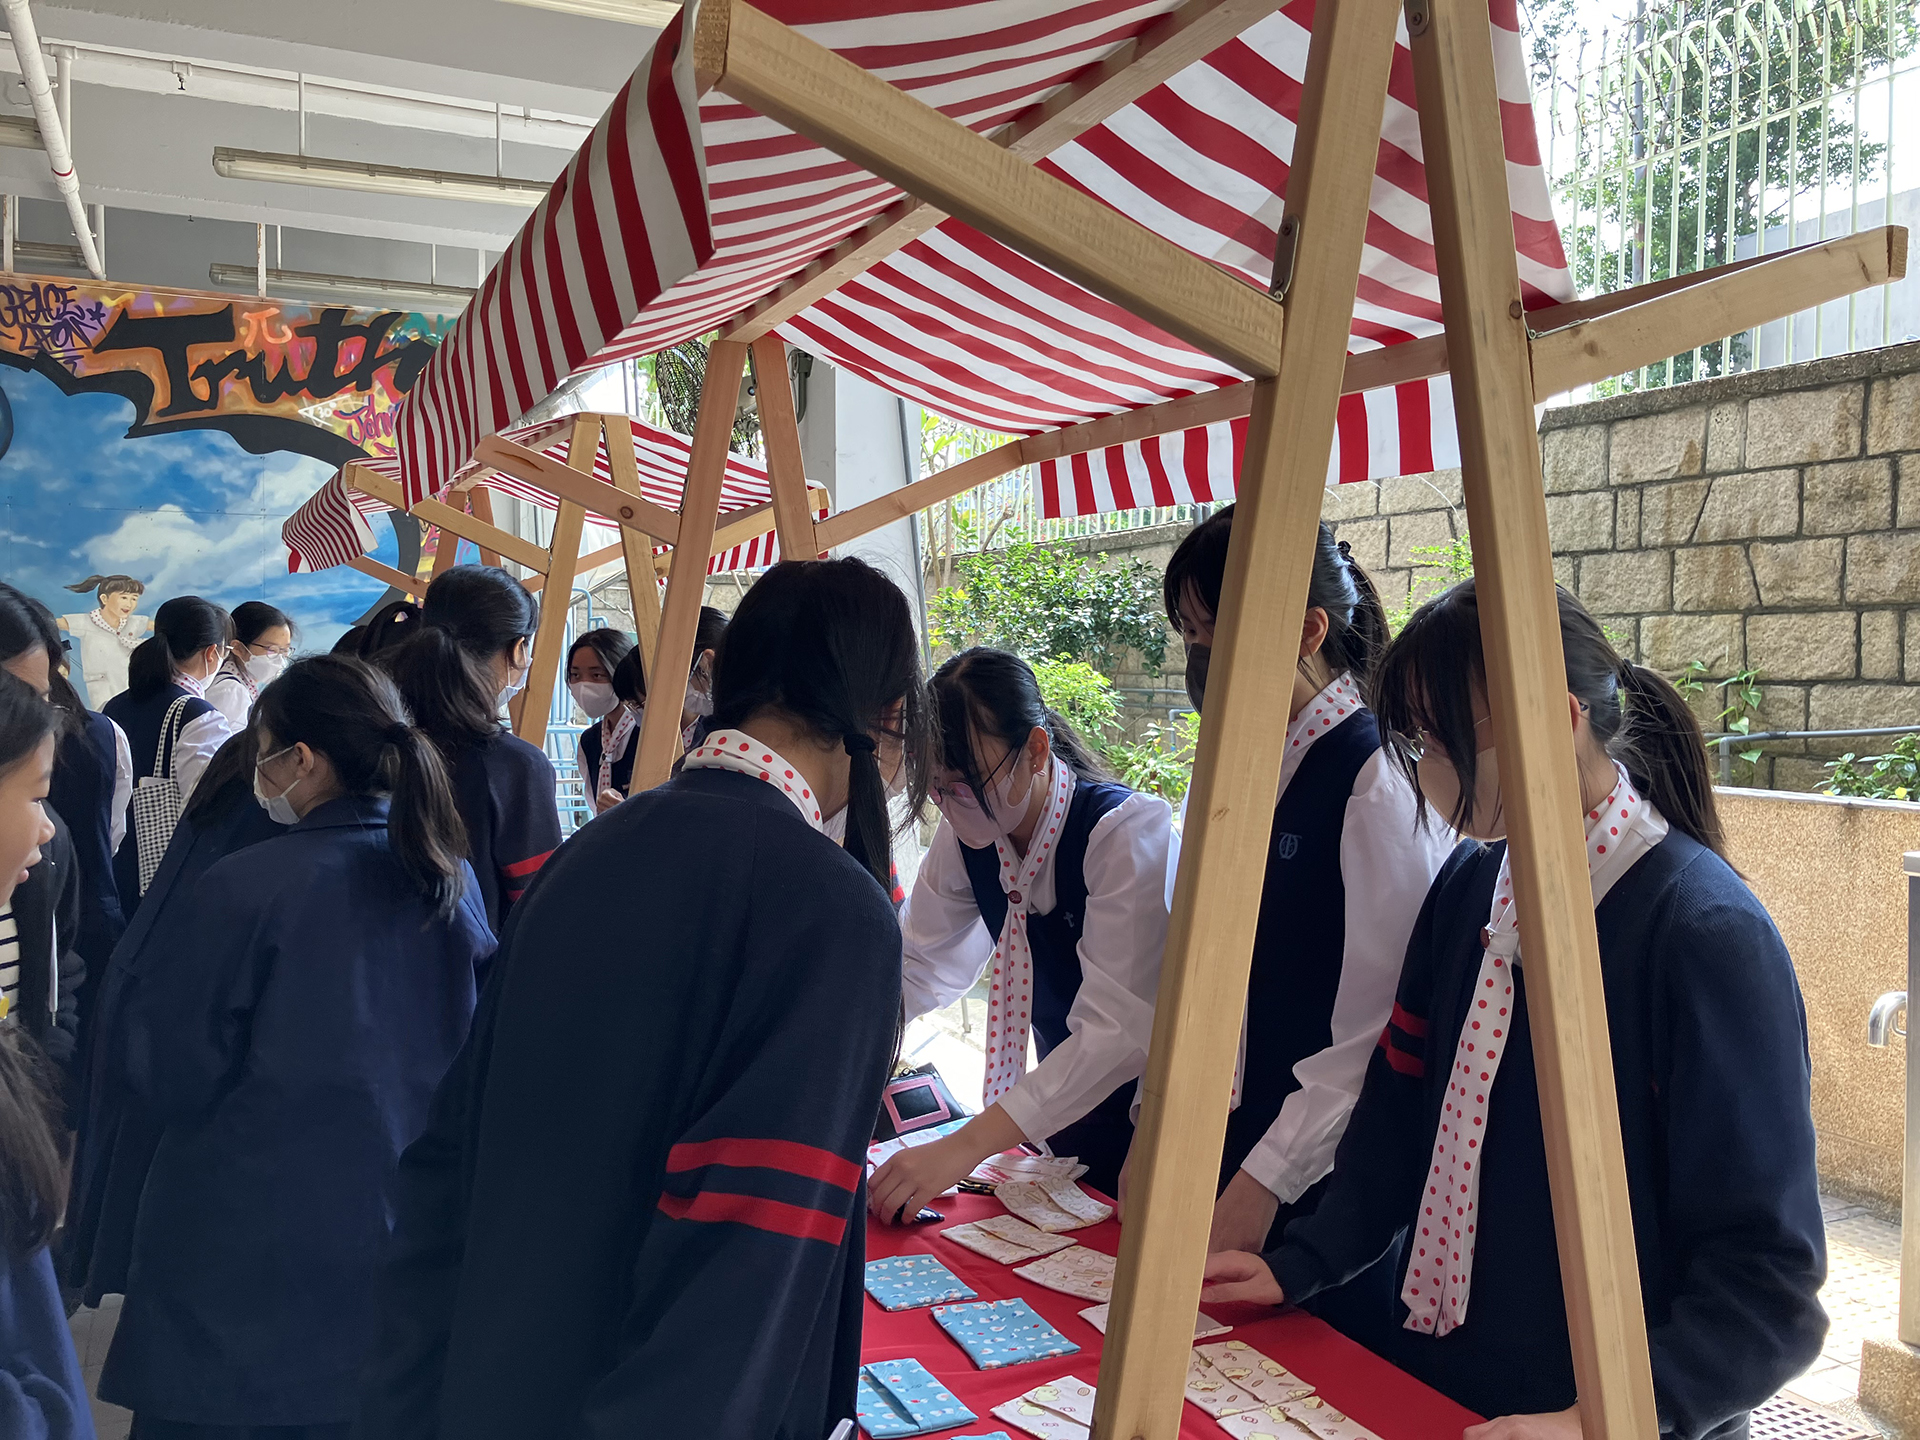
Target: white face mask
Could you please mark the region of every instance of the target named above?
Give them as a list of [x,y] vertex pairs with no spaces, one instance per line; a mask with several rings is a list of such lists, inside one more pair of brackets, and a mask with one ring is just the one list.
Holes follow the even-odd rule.
[[[1021,822],[1031,801],[1033,776],[1016,758],[1009,772],[993,785],[991,816],[970,797],[963,798],[957,794],[944,794],[937,806],[962,845],[975,849],[982,849],[996,844]],[[1012,788],[1018,783],[1023,792],[1016,798]]]
[[570,682],[568,688],[578,708],[590,718],[598,720],[612,712],[617,707],[618,699],[611,685],[603,682]]
[[520,670],[515,677],[510,669],[510,677],[507,684],[499,693],[497,705],[503,707],[526,687],[530,666]]
[[287,785],[279,795],[268,796],[261,788],[261,766],[292,752],[294,747],[290,746],[257,760],[253,780],[253,792],[256,800],[274,822],[283,825],[293,825],[299,817],[288,797],[291,791],[299,782],[299,776]]
[[269,684],[283,672],[288,662],[287,657],[270,653],[262,653],[249,656],[245,663],[247,674],[259,687]]

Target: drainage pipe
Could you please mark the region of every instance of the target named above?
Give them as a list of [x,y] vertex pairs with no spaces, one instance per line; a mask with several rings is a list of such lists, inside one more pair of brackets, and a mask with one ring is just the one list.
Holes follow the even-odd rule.
[[105,280],[105,273],[81,196],[67,137],[53,92],[29,0],[0,0],[13,46],[40,130],[53,178],[68,211],[85,266],[94,278]]

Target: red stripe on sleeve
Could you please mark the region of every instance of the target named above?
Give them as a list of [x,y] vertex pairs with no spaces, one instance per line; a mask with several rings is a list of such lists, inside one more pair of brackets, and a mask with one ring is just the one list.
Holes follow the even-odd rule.
[[551,850],[514,863],[499,866],[501,876],[512,878],[521,878],[537,872],[553,852]]
[[671,1147],[666,1165],[667,1173],[678,1173],[710,1165],[769,1169],[827,1183],[852,1193],[857,1187],[863,1167],[826,1150],[802,1143],[775,1139],[719,1138],[700,1142],[684,1142]]
[[1392,1043],[1390,1030],[1383,1030],[1378,1045],[1383,1052],[1390,1066],[1400,1073],[1415,1078],[1424,1077],[1424,1059],[1403,1050]]
[[754,1196],[722,1192],[704,1191],[688,1198],[663,1193],[658,1203],[659,1210],[671,1219],[710,1223],[735,1223],[794,1238],[821,1241],[838,1247],[845,1235],[847,1220],[820,1211]]
[[1422,1038],[1427,1034],[1428,1024],[1426,1020],[1415,1016],[1408,1012],[1396,1001],[1393,1005],[1389,1022],[1414,1038]]

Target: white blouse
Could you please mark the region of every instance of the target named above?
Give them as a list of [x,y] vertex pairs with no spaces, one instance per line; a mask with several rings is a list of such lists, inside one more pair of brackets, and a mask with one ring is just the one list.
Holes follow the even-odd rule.
[[[1413,787],[1384,750],[1376,751],[1362,766],[1346,805],[1340,851],[1344,898],[1344,950],[1327,1048],[1301,1059],[1293,1068],[1300,1087],[1287,1097],[1271,1127],[1242,1164],[1245,1171],[1284,1203],[1291,1203],[1332,1169],[1335,1153],[1356,1101],[1373,1051],[1388,1020],[1412,931],[1433,878],[1459,839],[1440,817],[1429,814],[1423,828]],[[1309,725],[1311,702],[1291,725],[1282,769],[1279,792],[1282,796],[1308,750],[1328,729]],[[1170,903],[1180,848],[1177,833],[1169,855],[1165,895]],[[1261,1039],[1249,1016],[1242,1043],[1251,1050]],[[1321,693],[1323,697],[1349,681],[1344,676]]]
[[[1162,889],[1171,837],[1169,808],[1159,797],[1135,793],[1100,818],[1090,832],[1082,867],[1088,893],[1078,952],[1083,978],[1066,1020],[1070,1034],[1001,1098],[999,1104],[1027,1137],[1039,1141],[1086,1115],[1111,1092],[1144,1073],[1168,920]],[[970,990],[991,964],[996,942],[981,917],[957,838],[943,819],[922,864],[901,916],[904,945],[903,997],[907,1019],[942,1008]],[[1048,914],[1055,908],[1055,854],[1045,864],[1032,888],[1031,913]]]

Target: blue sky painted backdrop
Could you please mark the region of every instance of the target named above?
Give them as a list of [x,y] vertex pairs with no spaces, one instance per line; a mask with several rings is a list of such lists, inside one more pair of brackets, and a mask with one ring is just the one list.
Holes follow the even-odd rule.
[[[251,455],[224,431],[200,430],[130,439],[124,435],[134,420],[134,405],[116,394],[88,393],[67,396],[40,374],[0,367],[0,386],[11,406],[14,435],[0,462],[0,575],[64,615],[90,609],[91,601],[61,588],[93,573],[133,575],[149,587],[138,612],[146,615],[172,595],[197,594],[230,608],[247,599],[265,600],[288,612],[299,626],[299,650],[323,651],[384,593],[384,585],[348,569],[289,575],[279,526],[331,474],[331,465],[290,451]],[[392,526],[381,516],[373,524],[381,545],[372,557],[392,566],[398,562]]]

